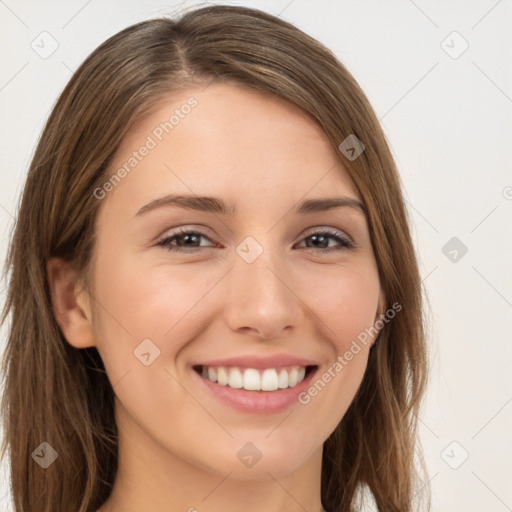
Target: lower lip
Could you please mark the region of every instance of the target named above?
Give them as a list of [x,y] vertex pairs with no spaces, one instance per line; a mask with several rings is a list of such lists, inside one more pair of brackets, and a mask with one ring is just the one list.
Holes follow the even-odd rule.
[[309,387],[310,382],[317,371],[319,367],[316,367],[307,375],[301,383],[293,387],[271,391],[249,391],[242,388],[238,389],[220,385],[202,377],[193,368],[192,371],[205,387],[209,391],[220,401],[241,412],[257,414],[273,414],[281,412],[298,402],[298,395]]

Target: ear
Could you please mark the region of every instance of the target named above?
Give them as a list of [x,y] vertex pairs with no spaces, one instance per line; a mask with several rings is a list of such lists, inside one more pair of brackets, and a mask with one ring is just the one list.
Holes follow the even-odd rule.
[[80,349],[95,346],[95,340],[92,327],[92,320],[89,294],[80,285],[77,275],[68,262],[60,258],[53,258],[47,262],[47,273],[53,311],[56,319],[66,340],[74,347]]

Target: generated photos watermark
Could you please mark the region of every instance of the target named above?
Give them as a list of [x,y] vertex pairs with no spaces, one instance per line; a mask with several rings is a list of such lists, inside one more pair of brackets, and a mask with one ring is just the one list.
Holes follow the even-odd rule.
[[336,361],[319,377],[315,381],[309,388],[298,395],[298,401],[303,405],[308,404],[313,397],[317,396],[319,392],[323,390],[327,384],[333,380],[349,363],[362,349],[361,345],[366,346],[370,338],[376,336],[384,326],[392,320],[402,309],[402,305],[396,302],[385,313],[380,315],[378,320],[369,328],[365,328],[352,342],[349,349],[342,355],[338,356]]
[[169,118],[158,125],[152,131],[146,138],[145,142],[137,150],[133,151],[132,156],[123,163],[102,186],[95,189],[93,194],[96,199],[101,200],[105,198],[108,192],[112,191],[143,159],[170,133],[187,117],[198,104],[196,97],[191,97],[179,107],[175,109],[173,114]]

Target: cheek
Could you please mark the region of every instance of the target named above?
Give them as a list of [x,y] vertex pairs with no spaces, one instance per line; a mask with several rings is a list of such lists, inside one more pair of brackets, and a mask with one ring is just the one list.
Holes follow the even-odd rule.
[[329,361],[318,371],[306,392],[299,396],[299,401],[313,416],[325,418],[324,428],[325,438],[334,430],[343,417],[352,402],[361,383],[366,369],[371,341],[377,335],[373,329],[378,306],[380,287],[376,267],[369,264],[363,267],[339,270],[335,277],[317,275],[315,293],[311,294],[308,304],[318,316],[318,325],[322,325],[326,344],[331,355]]
[[[105,257],[97,273],[97,289],[99,306],[96,325],[99,351],[115,393],[122,406],[139,424],[151,429],[164,428],[163,432],[152,431],[152,435],[165,439],[165,430],[171,424],[181,424],[178,430],[191,432],[205,421],[204,414],[179,383],[183,378],[182,369],[175,366],[174,361],[188,341],[199,335],[202,326],[198,317],[201,311],[201,300],[214,283],[204,279],[192,279],[192,266],[181,269],[163,265],[146,269],[136,259],[114,262]],[[175,414],[177,410],[181,411],[178,420]]]
[[315,287],[303,292],[305,297],[309,297],[308,304],[312,311],[317,315],[323,326],[325,337],[336,350],[337,354],[345,352],[356,337],[374,324],[378,306],[380,287],[377,271],[375,265],[370,263],[363,266],[337,269],[335,273],[327,274],[319,272],[315,279]]
[[187,368],[177,363],[191,341],[199,338],[204,330],[206,319],[211,317],[215,301],[209,293],[222,276],[223,272],[194,270],[193,265],[183,267],[162,265],[146,268],[134,258],[132,262],[125,261],[110,265],[105,260],[100,274],[105,277],[103,282],[99,281],[98,292],[102,305],[99,309],[97,328],[97,345],[107,373],[117,395],[134,416],[153,418],[156,423],[169,424],[169,418],[158,417],[157,410],[196,410],[198,405],[189,400],[178,383],[186,377]]
[[106,322],[104,329],[108,326],[109,332],[101,342],[115,339],[118,346],[124,338],[135,348],[136,344],[147,338],[154,340],[162,348],[160,341],[166,339],[165,347],[175,337],[176,330],[183,329],[185,324],[190,327],[197,312],[201,310],[201,301],[210,289],[221,276],[220,273],[216,278],[206,271],[186,265],[181,266],[158,263],[149,264],[136,257],[116,257],[105,253],[97,272],[96,279],[98,286],[98,301],[102,307],[102,316]]

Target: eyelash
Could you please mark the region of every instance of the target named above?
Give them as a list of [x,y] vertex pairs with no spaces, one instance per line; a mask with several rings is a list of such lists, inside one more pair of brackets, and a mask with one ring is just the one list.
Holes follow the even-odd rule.
[[[329,253],[335,251],[356,249],[356,244],[340,233],[340,232],[327,229],[323,229],[309,234],[303,240],[316,235],[327,236],[327,237],[335,240],[341,244],[341,247],[335,248],[323,248],[325,249],[305,248],[325,253]],[[180,229],[180,230],[170,235],[165,237],[155,245],[164,247],[168,250],[184,253],[195,253],[202,248],[200,247],[196,247],[191,250],[182,249],[171,245],[171,242],[180,237],[191,234],[200,236],[209,239],[207,235],[203,232],[191,229]]]

